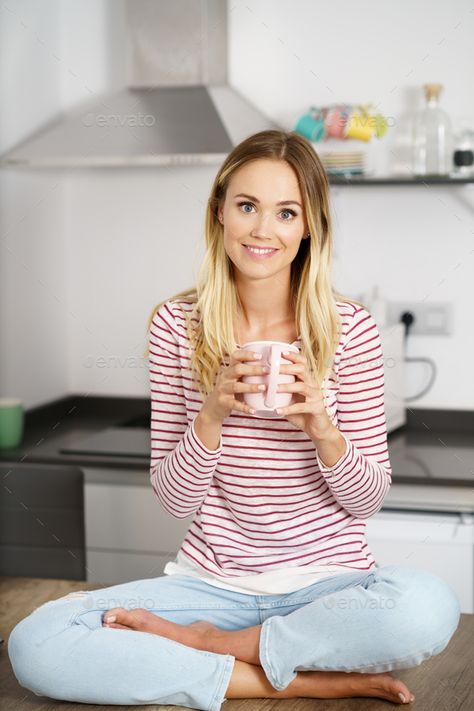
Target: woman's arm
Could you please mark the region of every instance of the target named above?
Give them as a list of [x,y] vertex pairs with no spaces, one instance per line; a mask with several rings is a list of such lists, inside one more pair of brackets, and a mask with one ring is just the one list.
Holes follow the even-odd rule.
[[202,443],[211,450],[218,450],[220,441],[222,428],[222,422],[214,421],[211,420],[201,411],[195,419],[194,422],[194,428],[195,432]]
[[[164,509],[176,518],[185,518],[198,510],[207,493],[222,450],[222,439],[216,428],[205,428],[201,420],[195,428],[199,415],[188,423],[185,393],[185,388],[193,388],[192,379],[184,377],[178,342],[178,329],[183,327],[179,314],[179,307],[166,301],[155,315],[150,327],[149,350],[149,365],[151,400],[151,451],[150,480],[154,491]],[[213,450],[208,443],[218,444]]]
[[[351,514],[359,518],[367,518],[373,515],[380,509],[391,484],[391,467],[388,452],[386,422],[384,404],[384,376],[383,355],[379,331],[371,314],[364,308],[358,307],[354,314],[345,339],[338,369],[339,388],[337,395],[338,426],[329,434],[327,442],[315,442],[318,464],[334,497]],[[324,463],[334,456],[339,446],[340,458],[330,466]]]

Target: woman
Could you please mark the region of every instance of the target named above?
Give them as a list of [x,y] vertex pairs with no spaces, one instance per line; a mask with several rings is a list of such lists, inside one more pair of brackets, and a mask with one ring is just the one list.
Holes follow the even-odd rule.
[[[196,289],[181,293],[152,310],[149,342],[152,419],[151,483],[159,505],[174,518],[194,516],[175,561],[168,563],[162,576],[74,594],[44,604],[16,626],[9,640],[9,655],[19,683],[35,692],[65,700],[107,704],[170,704],[217,711],[226,698],[377,697],[408,704],[414,697],[406,685],[387,672],[412,667],[444,650],[457,627],[460,613],[456,597],[444,581],[426,572],[397,565],[378,567],[364,537],[365,521],[380,509],[391,482],[383,397],[384,386],[381,341],[375,322],[364,306],[333,291],[330,280],[332,248],[329,190],[326,174],[310,143],[293,132],[265,131],[249,137],[230,153],[215,178],[206,214],[206,253]],[[295,376],[295,382],[278,387],[294,396],[278,419],[255,418],[242,396],[258,387],[243,381],[242,376],[265,373],[250,351],[240,346],[253,340],[277,340],[301,346],[279,370]]]

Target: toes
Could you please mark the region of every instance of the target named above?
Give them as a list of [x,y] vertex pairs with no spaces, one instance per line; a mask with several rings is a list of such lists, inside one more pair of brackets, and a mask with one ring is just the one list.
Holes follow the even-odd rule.
[[412,703],[410,702],[414,701],[414,696],[411,694],[403,694],[401,691],[398,695],[399,699],[404,704]]
[[403,703],[410,703],[414,700],[414,696],[408,689],[405,685],[397,685],[394,692],[396,696],[398,696],[399,700]]
[[398,704],[410,704],[415,698],[406,685],[402,680],[395,678],[388,672],[386,673],[376,674],[372,681],[373,687],[383,694],[383,697]]
[[132,614],[127,610],[123,608],[118,607],[116,608],[112,608],[104,613],[103,619],[104,623],[111,624],[116,623],[120,625],[129,627],[133,626],[134,618]]

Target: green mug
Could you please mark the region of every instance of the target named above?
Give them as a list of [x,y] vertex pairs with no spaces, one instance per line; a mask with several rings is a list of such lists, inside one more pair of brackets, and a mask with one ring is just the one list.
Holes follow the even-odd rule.
[[22,401],[15,398],[0,398],[0,449],[6,449],[18,447],[22,439],[24,426],[24,410]]

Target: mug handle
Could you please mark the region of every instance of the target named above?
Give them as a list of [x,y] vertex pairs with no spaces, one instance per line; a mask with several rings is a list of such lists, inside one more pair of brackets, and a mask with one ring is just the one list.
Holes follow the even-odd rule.
[[275,407],[275,400],[277,388],[280,363],[281,347],[278,345],[272,345],[270,348],[270,367],[269,382],[265,398],[265,406],[268,408],[273,410]]

